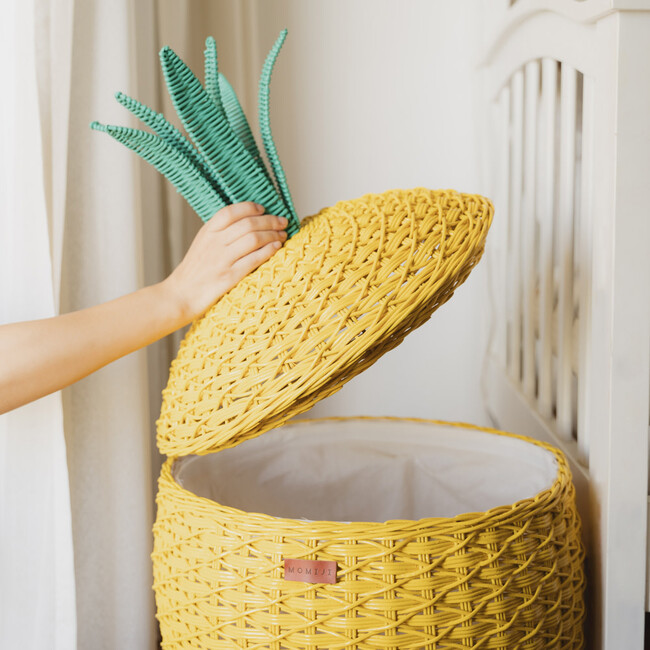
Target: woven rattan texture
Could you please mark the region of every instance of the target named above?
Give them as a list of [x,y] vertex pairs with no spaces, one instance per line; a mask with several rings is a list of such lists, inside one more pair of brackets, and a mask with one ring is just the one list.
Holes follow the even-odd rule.
[[[583,551],[571,477],[565,457],[552,447],[526,439],[555,453],[558,475],[550,488],[529,499],[485,512],[444,518],[378,523],[313,522],[278,518],[233,509],[195,495],[180,487],[172,477],[173,458],[167,461],[160,476],[154,552],[154,586],[164,649],[257,648],[315,650],[353,648],[390,650],[429,649],[460,650],[583,649],[584,588]],[[326,585],[284,581],[282,564],[285,557],[337,561],[338,583]]]
[[270,79],[278,55],[288,31],[283,30],[266,59],[259,85],[259,107],[260,129],[264,145],[275,179],[275,184],[265,165],[234,90],[219,71],[216,43],[212,37],[207,38],[204,56],[205,87],[173,50],[166,46],[160,52],[161,65],[173,105],[191,140],[166,120],[164,116],[122,93],[116,93],[117,100],[155,133],[92,122],[91,128],[105,132],[134,151],[169,179],[203,221],[208,221],[217,210],[229,204],[244,201],[260,202],[268,213],[289,218],[286,233],[290,238],[299,228],[299,222],[271,133],[269,109]]
[[303,221],[299,232],[269,260],[232,289],[190,329],[172,365],[158,424],[158,446],[167,455],[204,453],[231,446],[277,426],[337,390],[428,319],[436,308],[448,300],[481,257],[493,210],[491,203],[481,196],[420,189],[398,190],[339,203]]

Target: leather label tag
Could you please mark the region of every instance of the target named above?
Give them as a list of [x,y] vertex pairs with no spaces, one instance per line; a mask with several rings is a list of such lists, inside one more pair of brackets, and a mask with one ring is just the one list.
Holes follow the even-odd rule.
[[284,579],[290,581],[296,581],[310,583],[323,583],[332,584],[336,583],[337,563],[334,561],[292,559],[284,559]]

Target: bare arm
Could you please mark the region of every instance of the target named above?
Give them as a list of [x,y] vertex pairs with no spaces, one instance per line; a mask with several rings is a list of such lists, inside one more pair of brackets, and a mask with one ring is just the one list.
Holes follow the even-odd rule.
[[187,324],[203,313],[242,278],[267,259],[280,247],[286,236],[283,230],[287,220],[265,214],[254,203],[240,203],[220,210],[198,233],[183,261],[166,280],[106,303],[53,318],[0,326],[0,414],[71,384],[114,360],[157,340]]

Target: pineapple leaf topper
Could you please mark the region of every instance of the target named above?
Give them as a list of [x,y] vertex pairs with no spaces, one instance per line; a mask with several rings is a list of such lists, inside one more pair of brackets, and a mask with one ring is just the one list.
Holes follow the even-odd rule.
[[287,34],[286,28],[280,35],[266,58],[259,84],[258,105],[260,132],[272,173],[267,169],[235,92],[225,77],[219,72],[215,40],[211,36],[206,40],[205,59],[205,88],[173,50],[166,46],[160,52],[162,70],[173,105],[191,141],[161,114],[120,92],[115,95],[117,100],[154,132],[92,122],[91,128],[105,132],[134,151],[158,170],[172,183],[204,222],[223,206],[242,201],[253,201],[264,206],[266,213],[288,217],[287,236],[291,237],[299,228],[299,222],[271,133],[269,111],[269,86],[274,65]]

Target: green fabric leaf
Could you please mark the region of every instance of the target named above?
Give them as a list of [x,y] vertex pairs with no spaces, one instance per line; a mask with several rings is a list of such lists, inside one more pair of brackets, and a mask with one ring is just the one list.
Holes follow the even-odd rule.
[[93,121],[91,128],[108,133],[112,137],[134,151],[158,170],[172,183],[204,222],[208,221],[216,211],[226,206],[222,198],[209,181],[204,176],[200,168],[188,157],[158,135],[127,127],[104,125]]
[[299,223],[271,134],[268,106],[270,77],[277,56],[286,35],[285,29],[267,57],[260,82],[259,109],[263,142],[273,173],[268,170],[234,90],[223,75],[219,73],[216,44],[211,36],[206,40],[205,59],[205,88],[177,55],[168,46],[161,49],[160,56],[164,77],[175,109],[190,138],[166,120],[164,116],[123,93],[116,93],[117,101],[150,128],[154,133],[118,126],[105,126],[93,121],[91,128],[105,132],[134,151],[166,176],[205,222],[218,210],[229,204],[244,201],[253,201],[264,206],[267,213],[288,217],[289,224],[286,230],[289,237],[297,232]]
[[123,93],[119,92],[115,96],[118,102],[159,135],[180,153],[186,156],[202,173],[220,195],[225,205],[228,204],[228,200],[196,150],[180,131],[165,119],[163,115]]
[[237,135],[242,143],[264,172],[269,179],[271,178],[256,143],[247,119],[239,102],[235,92],[225,76],[219,73],[219,80],[220,94],[225,112],[232,129]]
[[283,203],[272,184],[240,141],[230,126],[224,112],[217,108],[199,81],[179,57],[168,46],[161,50],[160,56],[164,75],[173,104],[184,126],[197,147],[212,174],[218,181],[227,196],[232,202],[253,201],[264,206],[267,213],[285,216]]
[[286,28],[281,33],[268,55],[264,64],[259,85],[258,105],[260,130],[266,153],[274,174],[276,182],[289,213],[287,217],[289,221],[287,232],[288,236],[295,234],[301,225],[295,210],[284,171],[279,159],[271,133],[269,104],[270,84],[271,75],[280,50],[287,35]]

